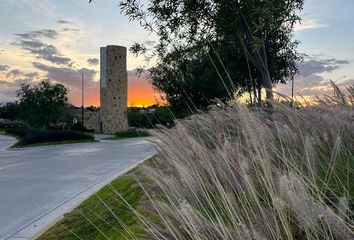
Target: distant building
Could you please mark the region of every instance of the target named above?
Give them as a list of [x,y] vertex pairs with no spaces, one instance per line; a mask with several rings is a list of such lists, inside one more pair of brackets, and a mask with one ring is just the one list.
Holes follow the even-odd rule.
[[89,129],[93,129],[97,132],[108,133],[113,133],[128,130],[127,107],[127,94],[128,90],[127,69],[127,51],[125,47],[119,46],[107,46],[100,49],[101,58],[100,67],[101,65],[100,78],[100,111],[91,113],[86,115],[84,123],[85,127]]

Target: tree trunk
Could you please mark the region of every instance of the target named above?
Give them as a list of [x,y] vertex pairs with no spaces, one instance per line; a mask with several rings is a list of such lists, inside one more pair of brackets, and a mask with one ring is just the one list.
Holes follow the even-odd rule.
[[258,106],[261,107],[262,107],[262,85],[261,81],[258,81]]
[[254,98],[254,106],[256,107],[258,97],[257,99],[258,96],[257,93],[257,83],[255,79],[253,79],[252,83]]
[[250,105],[252,106],[253,105],[252,90],[252,84],[251,80],[246,79],[248,91],[250,100]]
[[272,87],[272,82],[269,71],[267,70],[261,72],[263,83],[264,88],[265,86],[266,93],[266,97],[267,103],[266,103],[268,107],[272,108],[274,100],[273,92]]

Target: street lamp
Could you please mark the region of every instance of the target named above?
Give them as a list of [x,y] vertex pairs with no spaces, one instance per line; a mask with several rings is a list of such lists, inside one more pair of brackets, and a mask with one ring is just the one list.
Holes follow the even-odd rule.
[[292,84],[291,95],[292,103],[292,107],[294,107],[294,86],[295,82],[294,84],[295,78],[294,76],[292,79]]
[[81,75],[81,86],[82,84],[81,88],[82,86],[81,92],[82,102],[81,111],[82,109],[81,113],[82,117],[81,115],[82,120],[81,118],[82,122],[82,126],[84,126],[84,74],[83,72],[79,70],[79,72]]

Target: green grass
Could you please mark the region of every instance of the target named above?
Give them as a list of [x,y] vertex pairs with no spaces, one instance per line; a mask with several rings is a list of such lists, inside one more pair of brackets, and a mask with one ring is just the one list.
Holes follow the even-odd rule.
[[[57,240],[61,239],[70,240],[85,239],[83,240],[108,239],[116,240],[125,239],[132,239],[131,234],[135,236],[141,236],[144,232],[144,228],[138,221],[138,219],[131,209],[122,201],[117,192],[128,202],[131,207],[137,208],[140,203],[146,199],[144,192],[138,185],[131,175],[141,176],[140,170],[136,168],[125,175],[115,180],[80,205],[70,213],[66,214],[63,219],[38,238],[40,240]],[[124,226],[119,222],[124,221]]]

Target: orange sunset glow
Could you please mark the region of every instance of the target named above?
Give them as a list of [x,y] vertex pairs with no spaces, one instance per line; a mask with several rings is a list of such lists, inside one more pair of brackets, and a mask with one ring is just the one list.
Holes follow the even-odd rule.
[[[165,103],[161,96],[161,94],[155,90],[153,88],[146,77],[147,76],[138,76],[135,71],[136,70],[128,71],[128,106],[134,106],[143,107],[150,106],[156,104],[162,105]],[[95,81],[92,85],[92,83],[85,87],[84,91],[85,97],[85,106],[99,106],[100,104],[99,82]],[[81,106],[81,91],[79,88],[75,89],[71,88],[69,92],[69,97],[71,102],[76,106]]]

